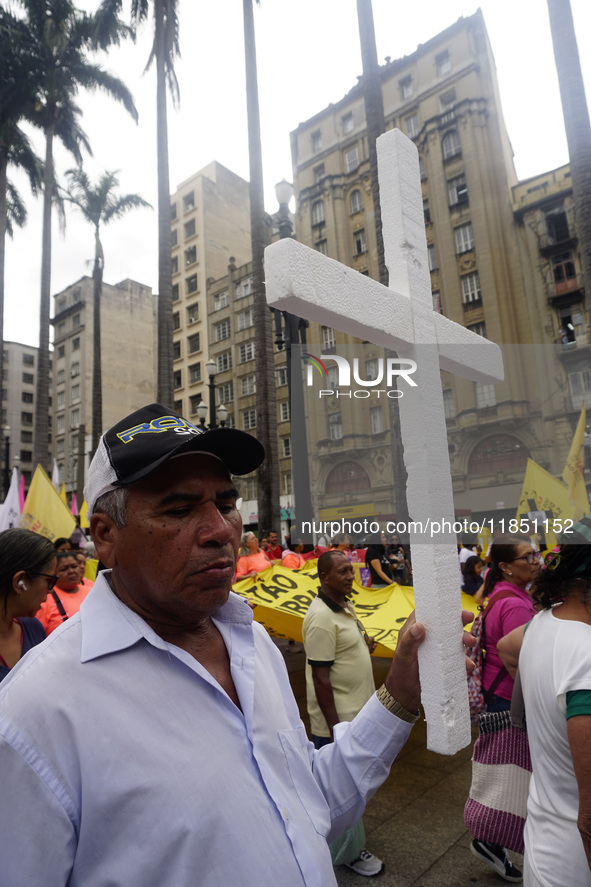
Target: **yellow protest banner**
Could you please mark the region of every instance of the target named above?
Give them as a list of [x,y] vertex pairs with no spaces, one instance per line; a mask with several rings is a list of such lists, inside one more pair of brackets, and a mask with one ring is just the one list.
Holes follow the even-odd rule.
[[[251,578],[240,581],[232,587],[235,592],[255,603],[254,617],[271,635],[302,642],[302,622],[309,605],[317,594],[319,583],[315,560],[307,563],[304,569],[296,571],[280,566],[273,566]],[[379,642],[373,656],[391,657],[396,645],[399,630],[414,607],[414,593],[412,588],[394,584],[386,588],[371,590],[354,582],[351,596],[359,619],[368,635]],[[462,607],[476,613],[477,609],[472,597],[462,594]]]
[[552,549],[557,545],[556,534],[570,525],[570,521],[574,521],[574,507],[569,498],[568,489],[564,484],[532,460],[528,459],[524,481],[516,516],[518,522],[523,519],[535,521],[537,531],[545,537],[548,548]]
[[37,465],[24,505],[21,521],[21,527],[37,532],[52,540],[61,537],[69,538],[77,525],[74,518],[55,489],[50,479],[41,466]]
[[84,500],[80,509],[79,515],[80,523],[80,528],[89,528],[89,522],[87,518],[87,504],[85,500]]
[[573,506],[575,519],[579,519],[589,514],[591,510],[583,473],[584,461],[584,440],[586,417],[586,408],[584,402],[562,476],[568,488],[570,500]]

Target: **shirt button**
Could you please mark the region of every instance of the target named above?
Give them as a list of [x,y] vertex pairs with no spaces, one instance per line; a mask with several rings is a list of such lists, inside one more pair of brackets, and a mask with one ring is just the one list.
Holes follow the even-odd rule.
[[290,815],[288,810],[286,809],[288,808],[282,808],[281,813],[281,814],[283,818],[286,822],[290,819]]

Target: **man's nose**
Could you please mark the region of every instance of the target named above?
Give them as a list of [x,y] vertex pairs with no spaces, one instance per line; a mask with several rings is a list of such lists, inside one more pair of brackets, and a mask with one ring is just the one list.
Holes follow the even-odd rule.
[[231,540],[234,530],[234,526],[227,516],[220,511],[215,503],[212,502],[207,504],[205,511],[203,512],[197,534],[197,540],[201,545],[210,544],[225,544]]

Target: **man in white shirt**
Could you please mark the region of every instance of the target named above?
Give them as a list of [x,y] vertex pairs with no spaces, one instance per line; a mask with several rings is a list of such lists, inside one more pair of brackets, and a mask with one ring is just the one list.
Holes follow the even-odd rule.
[[384,781],[418,714],[420,694],[416,653],[425,631],[411,619],[401,633],[388,678],[352,722],[335,726],[333,744],[317,752],[305,735],[283,660],[245,602],[230,591],[241,532],[238,495],[230,474],[250,474],[263,460],[262,446],[247,433],[223,428],[205,432],[160,405],[152,404],[126,418],[104,434],[88,472],[85,494],[97,554],[108,569],[101,574],[79,611],[22,660],[2,684],[0,699],[0,852],[3,887],[190,887],[240,883],[241,887],[328,887],[336,884],[327,843],[360,819],[366,801]]

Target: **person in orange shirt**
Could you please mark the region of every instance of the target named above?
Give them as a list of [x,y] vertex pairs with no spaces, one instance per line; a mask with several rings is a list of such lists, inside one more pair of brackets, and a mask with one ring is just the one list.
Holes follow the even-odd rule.
[[257,538],[254,533],[248,532],[243,537],[236,569],[236,579],[239,580],[255,576],[272,565],[265,551],[259,551],[259,543]]
[[81,584],[79,564],[73,551],[61,551],[57,553],[57,567],[56,571],[58,578],[55,588],[48,595],[46,599],[36,616],[45,628],[47,635],[69,618],[78,612],[81,604],[91,589]]
[[86,554],[81,549],[74,552],[79,568],[80,585],[89,589],[95,584],[92,580],[85,577],[86,563]]
[[304,565],[306,561],[302,554],[304,546],[303,540],[297,539],[292,546],[292,541],[291,536],[287,536],[286,541],[288,548],[282,555],[282,566],[292,569],[298,569]]

